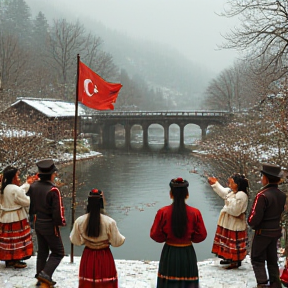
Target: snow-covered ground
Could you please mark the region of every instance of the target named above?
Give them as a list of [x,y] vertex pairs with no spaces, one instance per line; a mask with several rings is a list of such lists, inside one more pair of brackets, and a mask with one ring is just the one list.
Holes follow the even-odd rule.
[[[219,258],[213,258],[198,262],[200,281],[200,288],[252,288],[257,287],[249,256],[247,256],[238,269],[226,270],[223,265],[219,265]],[[119,278],[119,288],[156,288],[158,261],[146,261],[124,260],[115,260]],[[5,268],[5,263],[0,261],[0,288],[15,288],[34,287],[37,281],[34,277],[35,273],[36,257],[34,256],[27,261],[27,267],[23,269]],[[60,264],[53,275],[53,280],[57,282],[55,288],[78,288],[78,270],[80,261],[80,257],[73,257],[73,264],[70,257],[66,256]],[[283,262],[285,260],[279,259]]]

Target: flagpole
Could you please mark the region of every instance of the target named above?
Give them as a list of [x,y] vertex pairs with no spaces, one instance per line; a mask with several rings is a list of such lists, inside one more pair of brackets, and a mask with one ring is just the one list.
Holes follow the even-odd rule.
[[[76,196],[76,190],[75,186],[76,180],[76,157],[77,137],[77,131],[78,111],[78,92],[79,72],[79,65],[80,57],[78,53],[77,56],[77,76],[76,89],[75,108],[74,128],[74,140],[73,159],[73,180],[72,195],[71,216],[72,214],[71,221],[71,230],[72,230],[75,219],[75,208],[76,204],[75,200]],[[74,253],[74,247],[72,241],[71,244],[71,249],[70,262],[73,263]]]

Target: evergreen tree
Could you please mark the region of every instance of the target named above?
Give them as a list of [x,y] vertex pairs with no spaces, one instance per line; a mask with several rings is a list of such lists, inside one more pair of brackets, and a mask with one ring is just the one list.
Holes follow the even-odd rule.
[[31,38],[31,28],[32,28],[30,7],[29,7],[24,0],[12,0],[8,1],[4,1],[2,8],[6,12],[1,15],[2,22],[1,20],[1,29],[4,30],[9,31],[14,37],[18,39],[20,45],[29,45]]

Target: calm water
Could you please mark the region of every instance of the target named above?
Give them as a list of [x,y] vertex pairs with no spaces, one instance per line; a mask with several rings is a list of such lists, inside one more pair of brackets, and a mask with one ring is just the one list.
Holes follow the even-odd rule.
[[[157,211],[160,207],[171,204],[169,196],[169,183],[172,178],[180,176],[188,180],[190,184],[189,189],[189,198],[186,203],[201,210],[208,233],[208,237],[204,242],[194,245],[199,262],[212,256],[211,249],[218,216],[223,203],[221,199],[214,193],[204,177],[201,177],[201,168],[191,154],[145,154],[141,153],[117,154],[103,152],[103,156],[90,160],[77,162],[76,169],[76,177],[79,187],[76,192],[77,204],[75,218],[85,213],[83,202],[87,199],[88,192],[93,188],[98,188],[104,191],[106,202],[106,213],[116,220],[119,230],[126,238],[124,245],[118,248],[111,248],[113,254],[116,259],[145,260],[159,260],[163,244],[155,243],[149,236],[150,229]],[[71,254],[71,245],[68,237],[71,227],[71,204],[66,198],[66,218],[69,226],[62,228],[62,235],[65,246],[66,254]],[[82,255],[83,247],[74,246],[74,256]],[[61,168],[61,173],[72,173],[72,165]],[[190,172],[197,166],[198,174]],[[67,193],[64,185],[63,191]]]

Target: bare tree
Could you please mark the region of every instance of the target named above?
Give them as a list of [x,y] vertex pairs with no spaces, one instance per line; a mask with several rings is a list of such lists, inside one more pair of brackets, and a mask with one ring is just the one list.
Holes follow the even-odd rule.
[[261,162],[271,162],[282,166],[287,169],[288,157],[288,85],[287,79],[284,79],[279,85],[281,91],[271,95],[265,99],[265,102],[261,102],[257,107],[244,113],[236,113],[234,119],[225,128],[216,126],[210,127],[206,140],[202,143],[210,162],[214,163],[213,168],[213,173],[217,174],[224,179],[233,171],[241,172],[246,174],[252,182],[252,190],[257,190],[255,174],[258,169]]
[[277,94],[280,89],[278,82],[274,81],[280,76],[276,73],[273,74],[270,68],[267,69],[261,73],[254,72],[261,69],[257,61],[245,61],[237,60],[231,68],[223,70],[219,75],[219,76],[212,80],[206,90],[206,98],[205,102],[208,107],[215,109],[223,109],[229,111],[238,111],[238,112],[249,109],[257,105],[268,96],[266,95]]
[[82,60],[93,69],[97,69],[97,72],[101,77],[102,71],[105,76],[115,75],[116,67],[113,63],[111,55],[108,54],[100,50],[102,42],[101,38],[95,36],[90,33],[87,34],[83,25],[78,22],[74,23],[69,23],[65,19],[61,20],[55,20],[50,32],[50,39],[48,48],[49,50],[48,63],[55,72],[59,85],[63,88],[62,92],[67,100],[68,94],[73,93],[75,88],[70,89],[76,83],[77,54],[80,54]]
[[2,88],[9,87],[12,85],[20,84],[25,80],[20,77],[24,72],[25,70],[25,65],[30,54],[20,47],[17,37],[16,38],[10,34],[6,33],[0,33],[0,66],[2,78]]
[[229,41],[221,46],[225,48],[235,48],[246,52],[249,59],[257,59],[261,63],[260,67],[262,71],[270,67],[271,71],[277,71],[279,78],[288,72],[288,9],[287,0],[278,0],[274,1],[266,0],[248,0],[244,1],[238,0],[229,0],[227,7],[221,15],[227,17],[232,17],[239,16],[241,23],[241,25],[225,35],[224,38]]
[[59,82],[64,84],[68,82],[67,81],[69,73],[73,75],[76,71],[77,53],[81,54],[84,49],[85,44],[83,37],[85,30],[83,26],[78,22],[75,23],[77,24],[69,23],[65,19],[61,20],[54,20],[54,23],[51,29],[50,35],[49,48],[50,52],[49,57],[50,59],[49,64],[57,74],[56,74]]
[[85,49],[84,49],[82,57],[82,61],[86,63],[91,69],[95,71],[104,78],[111,81],[117,77],[119,76],[118,69],[115,64],[114,64],[112,55],[100,49],[103,43],[102,39],[99,37],[93,36],[90,32],[87,36],[87,45],[85,45]]
[[207,96],[206,102],[208,107],[227,111],[232,112],[233,110],[235,94],[235,75],[232,68],[226,69],[221,72],[217,78],[212,80],[206,90],[206,98]]
[[24,87],[28,78],[26,66],[29,61],[29,52],[20,46],[17,38],[10,34],[4,32],[0,30],[0,64],[1,86],[0,101],[2,109],[6,107],[10,104],[16,99],[15,92],[20,89]]
[[257,104],[265,98],[272,93],[276,93],[275,92],[276,87],[273,82],[277,78],[273,77],[277,74],[272,74],[269,68],[261,73],[256,72],[260,69],[257,61],[241,61],[239,69],[241,85],[241,96],[245,108],[250,108]]

